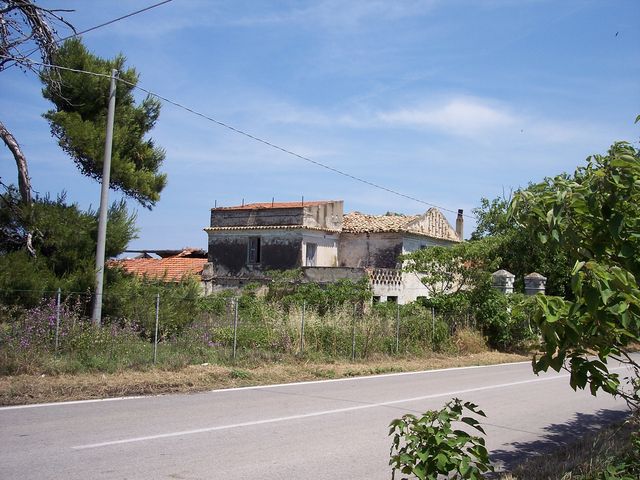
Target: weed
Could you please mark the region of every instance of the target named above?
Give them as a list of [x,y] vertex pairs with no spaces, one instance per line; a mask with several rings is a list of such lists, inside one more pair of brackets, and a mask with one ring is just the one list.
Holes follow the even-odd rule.
[[251,378],[251,373],[245,370],[239,369],[232,369],[229,373],[230,378],[235,379],[247,379]]

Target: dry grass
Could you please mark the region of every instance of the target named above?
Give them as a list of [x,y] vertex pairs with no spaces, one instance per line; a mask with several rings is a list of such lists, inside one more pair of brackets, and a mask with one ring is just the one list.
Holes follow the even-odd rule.
[[[569,445],[558,447],[554,452],[529,459],[510,472],[500,476],[501,480],[583,480],[600,478],[603,471],[613,462],[632,453],[633,446],[631,440],[631,435],[640,429],[640,420],[637,416],[621,424],[616,424],[585,435],[578,441]],[[622,478],[616,476],[607,478]]]
[[453,341],[457,351],[461,354],[479,354],[488,350],[486,339],[482,335],[481,333],[473,329],[461,329],[454,334]]
[[216,365],[202,365],[192,366],[176,371],[154,369],[146,371],[128,371],[111,374],[43,375],[23,375],[0,377],[0,405],[12,405],[125,396],[195,392],[213,389],[325,379],[372,375],[377,374],[479,365],[486,365],[529,360],[526,356],[496,352],[485,352],[458,356],[450,356],[433,354],[419,358],[389,357],[379,357],[360,362],[338,361],[334,363],[323,363],[294,359],[283,362],[250,366],[241,364],[231,367]]

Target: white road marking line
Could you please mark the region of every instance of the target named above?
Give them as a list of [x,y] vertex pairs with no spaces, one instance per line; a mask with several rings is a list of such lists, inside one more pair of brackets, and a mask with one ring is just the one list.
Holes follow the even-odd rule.
[[539,382],[569,378],[568,374],[547,377],[493,385],[420,396],[370,404],[334,409],[302,414],[224,425],[145,436],[76,446],[70,447],[75,450],[80,450],[97,448],[169,438],[240,428],[296,420],[355,411],[430,399],[448,396],[451,397],[463,394]]
[[115,401],[130,400],[140,399],[144,398],[148,398],[150,396],[130,396],[128,397],[115,397],[95,399],[81,400],[71,401],[57,402],[34,404],[20,405],[8,406],[0,407],[0,411],[7,410],[15,410],[32,408],[47,407],[66,405],[73,405],[95,403],[111,402]]
[[[228,388],[215,389],[196,393],[194,394],[218,393],[286,387],[291,386],[353,381],[357,381],[388,377],[415,375],[453,371],[471,369],[488,368],[517,365],[522,364],[530,364],[530,361],[522,361],[488,365],[480,365],[437,369],[407,372],[401,372],[363,376],[334,379],[303,381],[299,382]],[[168,394],[160,394],[156,395],[150,395],[108,398],[47,403],[20,405],[0,407],[0,411],[7,410],[15,410],[32,408],[51,407],[115,401],[128,400],[132,400],[168,396]]]
[[531,361],[522,361],[520,362],[514,362],[486,365],[477,365],[426,370],[419,371],[401,372],[340,378],[336,379],[313,380],[290,383],[275,384],[228,388],[216,389],[200,393],[215,393],[231,391],[253,390],[302,385],[307,385],[327,383],[343,382],[393,377],[437,373],[462,370],[476,369],[509,366],[523,364],[531,365]]

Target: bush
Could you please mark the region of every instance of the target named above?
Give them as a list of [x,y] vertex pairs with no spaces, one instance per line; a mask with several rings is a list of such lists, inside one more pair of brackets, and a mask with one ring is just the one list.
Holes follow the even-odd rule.
[[469,402],[462,403],[459,399],[455,398],[438,411],[429,410],[419,418],[411,414],[406,414],[400,419],[393,420],[390,425],[389,435],[393,435],[390,464],[392,468],[392,479],[397,471],[414,476],[422,480],[436,480],[443,477],[448,478],[477,479],[484,478],[483,474],[494,470],[490,462],[484,439],[453,427],[454,422],[464,423],[484,434],[484,430],[475,418],[462,416],[464,410],[485,417],[486,415],[475,405]]
[[473,291],[471,302],[477,324],[487,338],[491,347],[509,351],[525,348],[530,341],[536,338],[536,333],[531,326],[530,319],[533,309],[534,299],[520,294],[511,294],[507,295],[490,287]]
[[103,313],[105,317],[105,323],[114,322],[122,325],[127,324],[136,326],[144,337],[149,339],[154,338],[157,295],[160,295],[159,324],[159,338],[163,340],[179,334],[197,318],[200,312],[199,306],[200,288],[197,281],[190,277],[178,282],[165,282],[160,279],[150,279],[131,276],[124,276],[110,285],[104,297]]

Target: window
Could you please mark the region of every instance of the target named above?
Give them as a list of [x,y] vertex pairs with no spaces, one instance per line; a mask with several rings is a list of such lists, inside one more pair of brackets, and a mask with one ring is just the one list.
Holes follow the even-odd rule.
[[261,241],[260,237],[249,237],[248,250],[248,264],[255,264],[260,263],[261,257]]
[[306,260],[305,265],[308,266],[316,266],[317,243],[307,243],[306,246]]
[[398,296],[387,296],[387,302],[393,303],[397,303],[398,301]]

